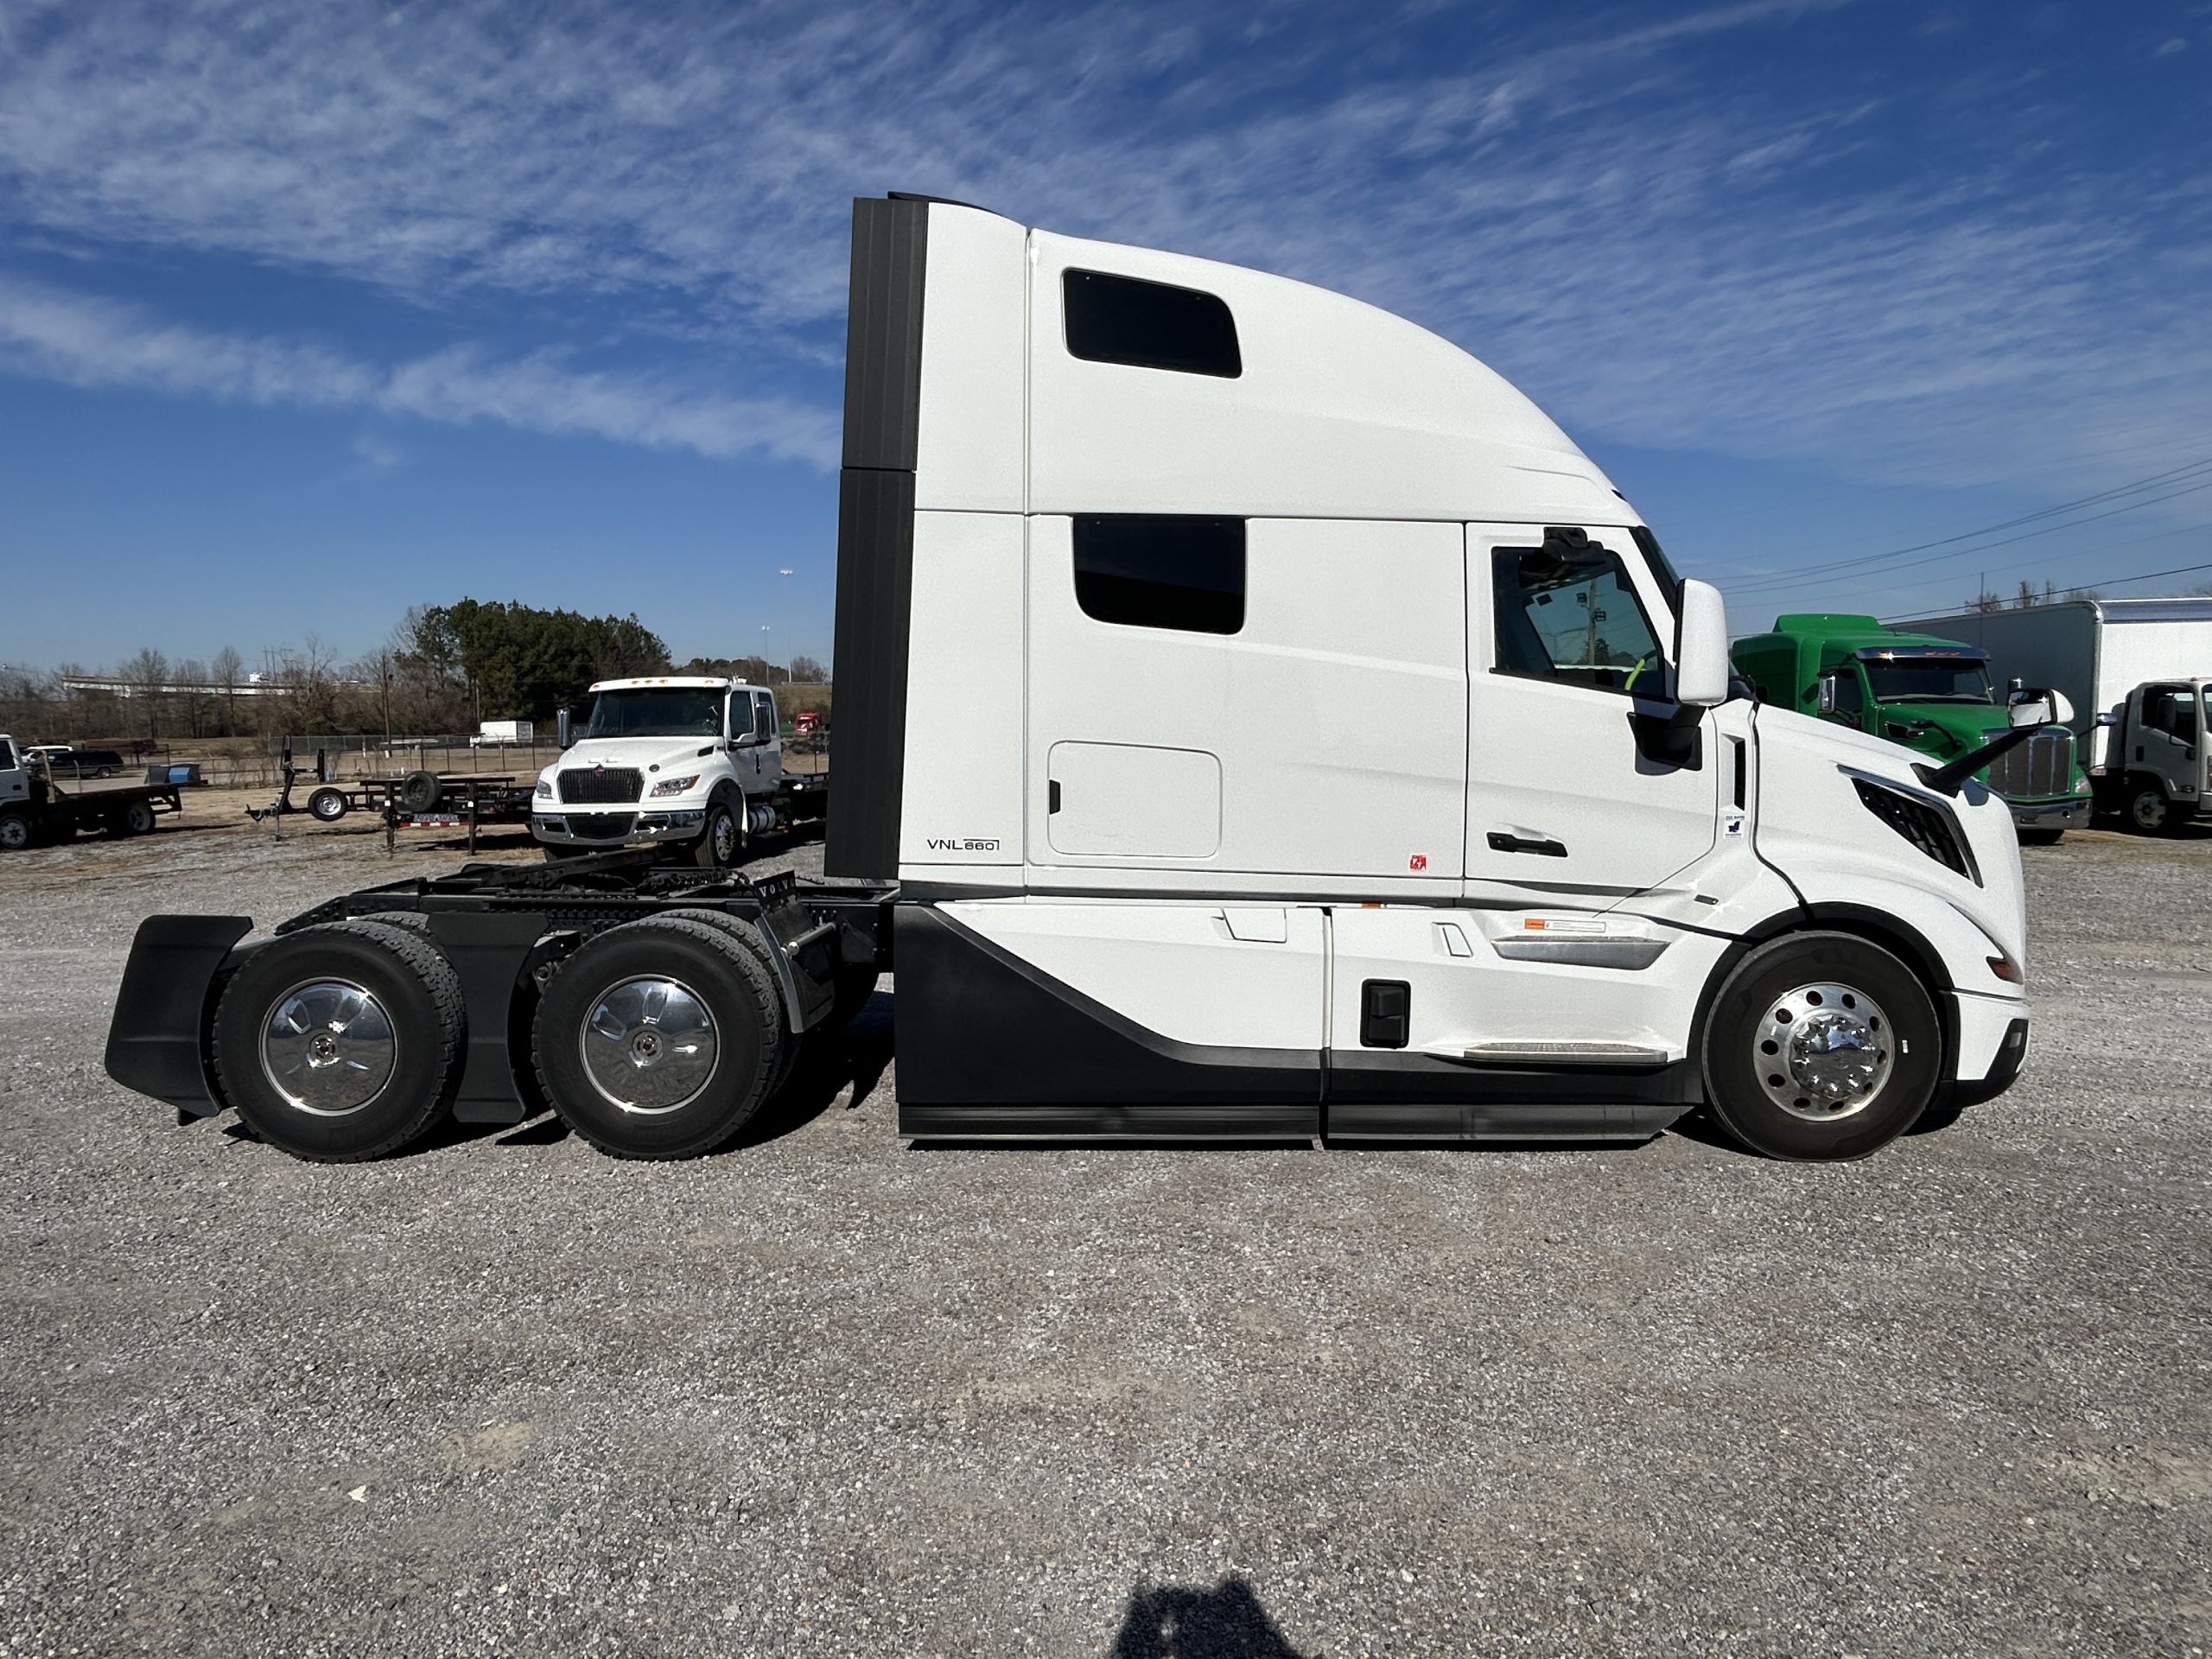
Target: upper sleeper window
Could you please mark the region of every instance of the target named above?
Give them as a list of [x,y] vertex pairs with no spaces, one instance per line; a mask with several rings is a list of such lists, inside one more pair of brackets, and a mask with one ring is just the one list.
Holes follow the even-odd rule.
[[1493,552],[1493,602],[1496,622],[1496,671],[1613,691],[1660,695],[1665,677],[1656,639],[1620,556],[1592,541],[1573,544],[1549,538],[1541,547],[1498,547]]
[[1079,607],[1093,620],[1126,626],[1223,634],[1238,633],[1245,616],[1246,526],[1242,518],[1175,515],[1079,515],[1072,524],[1075,592]]
[[1069,270],[1063,276],[1066,346],[1077,359],[1223,378],[1241,377],[1242,362],[1235,321],[1226,303],[1215,295],[1103,272]]

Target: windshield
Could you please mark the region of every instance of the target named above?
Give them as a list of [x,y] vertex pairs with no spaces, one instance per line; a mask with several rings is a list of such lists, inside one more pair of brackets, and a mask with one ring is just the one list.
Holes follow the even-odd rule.
[[596,699],[583,737],[590,739],[640,736],[720,736],[724,693],[709,688],[650,688],[603,692]]
[[1921,702],[1942,701],[1990,704],[1995,702],[1983,662],[1955,658],[1925,659],[1866,660],[1865,666],[1872,695],[1881,702]]

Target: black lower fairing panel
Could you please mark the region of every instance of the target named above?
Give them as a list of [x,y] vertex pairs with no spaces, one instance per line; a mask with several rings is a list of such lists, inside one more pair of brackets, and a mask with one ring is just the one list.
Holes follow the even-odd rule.
[[124,971],[105,1048],[105,1069],[117,1084],[173,1105],[182,1118],[209,1116],[225,1109],[213,1085],[205,1039],[219,976],[234,945],[252,928],[250,918],[165,915],[149,918],[138,928]]

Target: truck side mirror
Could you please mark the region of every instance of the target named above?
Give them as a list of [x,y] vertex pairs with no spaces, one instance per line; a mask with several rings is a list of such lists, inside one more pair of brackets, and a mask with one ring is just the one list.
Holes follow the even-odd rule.
[[2008,706],[2008,721],[2012,728],[2037,728],[2070,721],[2074,715],[2070,703],[2062,692],[2048,689],[2014,690]]
[[1832,673],[1818,677],[1815,688],[1817,713],[1826,715],[1835,712],[1837,702],[1837,677]]
[[568,709],[563,708],[556,712],[556,744],[558,748],[564,751],[572,744],[571,713]]
[[1707,709],[1724,703],[1728,699],[1732,673],[1725,601],[1718,588],[1694,579],[1681,582],[1675,696],[1679,704]]

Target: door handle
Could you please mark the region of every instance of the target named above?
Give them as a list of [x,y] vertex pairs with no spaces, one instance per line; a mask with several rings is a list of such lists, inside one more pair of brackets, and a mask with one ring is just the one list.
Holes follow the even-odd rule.
[[1569,855],[1564,843],[1554,839],[1522,837],[1510,833],[1492,831],[1487,835],[1487,842],[1491,850],[1506,853],[1524,853],[1549,857],[1565,857]]

